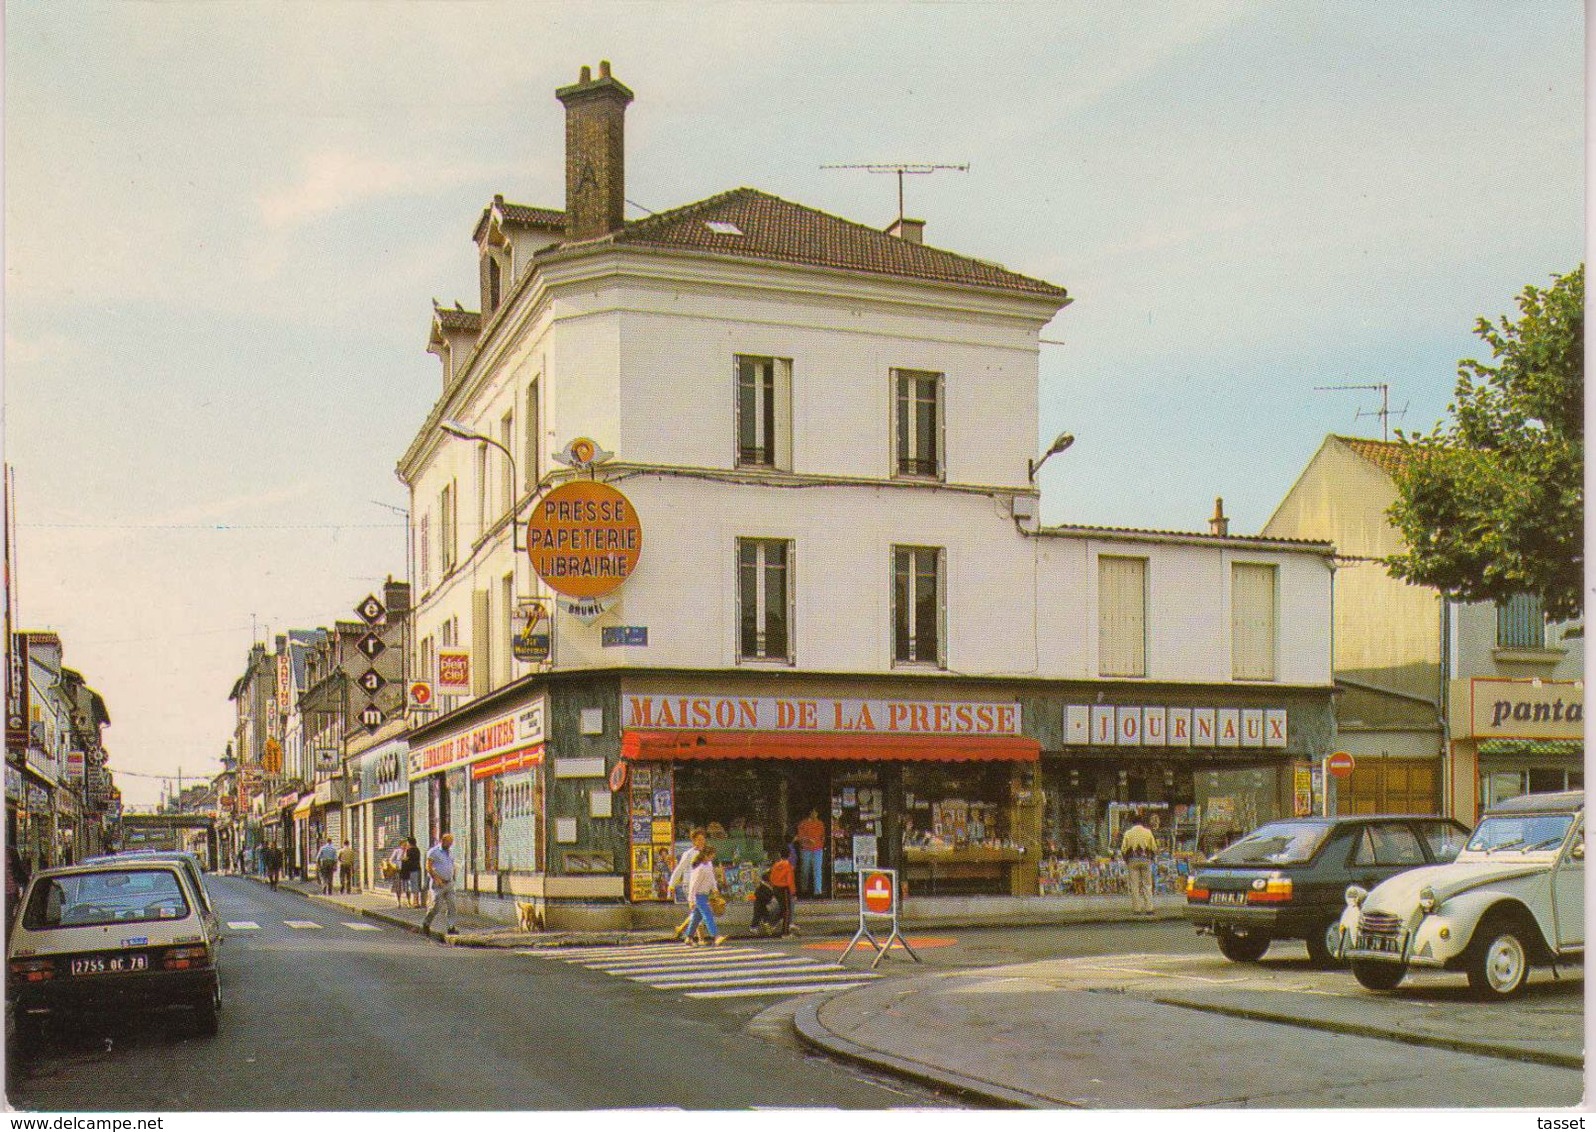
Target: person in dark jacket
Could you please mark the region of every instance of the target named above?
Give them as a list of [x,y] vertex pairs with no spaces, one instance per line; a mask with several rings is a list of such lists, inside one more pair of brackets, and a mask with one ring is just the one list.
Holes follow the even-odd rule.
[[413,835],[404,839],[405,850],[400,870],[403,892],[409,897],[409,901],[417,907],[421,907],[421,890],[420,886],[421,868],[421,855],[418,844]]

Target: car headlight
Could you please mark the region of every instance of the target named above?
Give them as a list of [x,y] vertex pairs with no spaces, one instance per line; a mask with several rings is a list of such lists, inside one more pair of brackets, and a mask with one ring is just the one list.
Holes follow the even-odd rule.
[[1417,903],[1420,909],[1426,915],[1434,913],[1439,906],[1439,901],[1432,888],[1426,886],[1419,891]]
[[1361,908],[1363,902],[1367,895],[1367,890],[1357,885],[1350,885],[1345,891],[1345,902],[1352,907]]

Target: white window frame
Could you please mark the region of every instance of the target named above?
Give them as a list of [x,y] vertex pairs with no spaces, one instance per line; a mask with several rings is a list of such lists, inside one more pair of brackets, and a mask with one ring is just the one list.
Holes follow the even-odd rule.
[[[764,355],[738,354],[733,356],[733,464],[738,468],[790,471],[792,467],[792,359]],[[753,383],[756,441],[761,450],[769,454],[769,461],[745,457],[742,442],[743,389],[743,363],[766,363],[769,367],[769,390],[761,380]],[[757,435],[764,432],[766,396],[770,405],[770,436]]]
[[[944,372],[903,367],[890,370],[890,403],[891,473],[893,478],[943,483],[946,477],[946,376]],[[932,380],[934,395],[932,402],[937,419],[934,437],[934,472],[908,471],[903,468],[906,444],[912,445],[919,434],[918,421],[920,401],[917,385],[926,378]],[[906,399],[908,407],[905,435],[899,433],[900,406]],[[911,394],[905,398],[905,386],[911,390]]]
[[[789,539],[771,538],[738,538],[735,545],[734,558],[734,591],[736,600],[734,615],[734,653],[739,663],[792,665],[795,661],[796,645],[796,563],[795,542]],[[771,655],[763,643],[767,632],[766,617],[767,548],[780,545],[786,552],[785,572],[787,628],[786,650],[782,655]],[[743,652],[743,610],[747,599],[743,587],[743,549],[749,545],[756,547],[755,591],[752,596],[756,618],[756,653],[750,655]]]
[[[892,611],[890,630],[889,653],[893,667],[947,668],[948,607],[947,598],[947,548],[916,545],[893,545],[889,557],[890,606]],[[935,656],[921,656],[916,633],[918,619],[915,615],[918,595],[915,590],[919,575],[917,568],[919,555],[935,554],[935,579],[937,614]],[[898,601],[898,563],[900,555],[909,555],[908,588],[905,605],[901,608]],[[912,657],[898,656],[899,619],[906,619],[905,627]]]

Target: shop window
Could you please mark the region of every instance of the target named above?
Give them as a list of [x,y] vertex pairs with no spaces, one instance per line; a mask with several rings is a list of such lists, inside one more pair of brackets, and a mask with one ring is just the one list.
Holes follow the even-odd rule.
[[903,772],[902,843],[906,878],[911,891],[931,895],[954,894],[1009,894],[1012,890],[1012,871],[1025,857],[1013,830],[1012,766],[995,764],[968,768],[905,766]]
[[1541,649],[1545,647],[1545,619],[1540,594],[1518,594],[1497,606],[1497,647],[1508,649]]
[[1272,565],[1233,563],[1232,568],[1232,652],[1233,678],[1239,680],[1274,680],[1276,676],[1276,642],[1277,568]]
[[895,474],[899,476],[934,479],[943,479],[943,374],[911,370],[893,370],[895,414]]
[[474,867],[477,872],[537,872],[537,769],[533,769],[486,778],[475,782],[476,808],[483,818],[476,832]]
[[737,466],[791,470],[791,364],[789,360],[765,357],[737,356],[736,361]]
[[1099,670],[1101,676],[1126,676],[1137,677],[1146,675],[1146,639],[1147,559],[1106,556],[1099,557]]
[[944,572],[945,551],[940,548],[916,547],[893,547],[893,661],[899,664],[927,664],[941,666],[945,665],[944,631],[946,606]]
[[738,550],[738,655],[740,659],[791,662],[793,658],[792,624],[793,620],[793,544],[788,540],[738,539]]

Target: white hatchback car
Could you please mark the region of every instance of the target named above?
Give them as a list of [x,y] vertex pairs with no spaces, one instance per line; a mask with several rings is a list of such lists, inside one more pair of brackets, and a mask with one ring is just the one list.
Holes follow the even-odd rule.
[[19,1042],[28,1045],[47,1017],[177,1012],[186,1016],[199,1034],[216,1034],[221,997],[217,963],[220,935],[202,892],[196,892],[184,864],[169,860],[128,858],[42,871],[33,878],[24,897],[9,942],[6,992]]
[[1340,952],[1363,987],[1380,991],[1396,988],[1411,966],[1465,971],[1472,989],[1487,998],[1508,998],[1524,991],[1531,966],[1583,962],[1584,908],[1584,791],[1518,796],[1489,809],[1454,862],[1404,872],[1368,891],[1349,886],[1340,927]]

